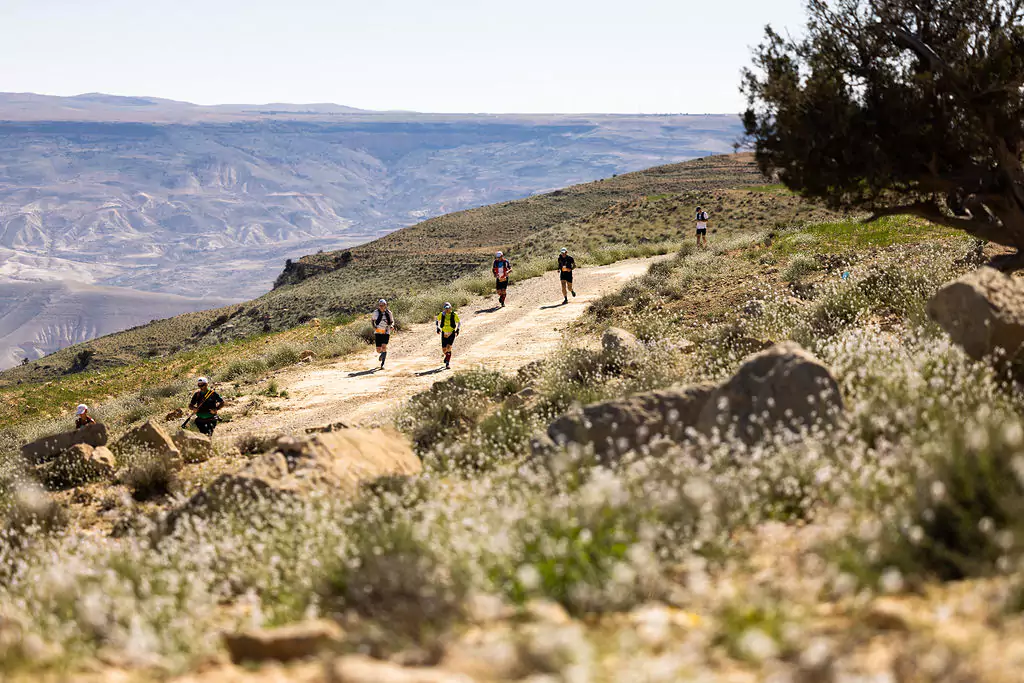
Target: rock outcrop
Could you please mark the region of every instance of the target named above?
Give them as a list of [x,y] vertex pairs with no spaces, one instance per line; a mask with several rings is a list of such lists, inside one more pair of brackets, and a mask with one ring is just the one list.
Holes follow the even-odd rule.
[[1024,344],[1024,281],[1010,277],[991,268],[982,268],[944,286],[933,296],[928,305],[929,316],[941,326],[954,342],[961,346],[969,356],[977,360],[999,353],[1011,359],[1017,356]]
[[474,679],[462,674],[434,668],[420,667],[404,667],[393,663],[376,660],[360,655],[350,655],[337,658],[327,668],[327,683],[473,683]]
[[843,409],[843,403],[837,382],[827,367],[797,344],[786,341],[747,358],[734,375],[711,394],[700,413],[695,426],[700,433],[709,434],[715,431],[732,432],[744,442],[752,443],[777,430],[798,430],[803,427],[832,422]]
[[657,437],[663,437],[674,440],[682,438],[686,428],[694,424],[715,389],[714,385],[696,385],[687,387],[641,393],[628,398],[592,404],[563,415],[548,426],[547,435],[556,445],[577,444],[593,444],[596,453],[603,458],[611,458],[644,445]]
[[106,446],[93,447],[87,444],[80,443],[63,452],[51,461],[38,465],[35,469],[36,478],[51,490],[62,490],[75,487],[97,479],[113,477],[117,467],[117,462],[112,452]]
[[422,470],[421,462],[404,438],[393,432],[377,429],[344,429],[338,431],[314,434],[306,437],[283,436],[277,439],[272,451],[256,456],[238,472],[221,475],[167,517],[171,529],[182,515],[209,514],[231,506],[243,505],[249,502],[291,496],[295,497],[355,495],[362,484],[384,476],[416,474]]
[[120,457],[133,451],[146,451],[156,456],[181,463],[181,453],[172,438],[164,428],[154,421],[150,420],[141,425],[130,430],[126,433],[113,445],[112,450]]
[[94,447],[105,446],[108,440],[107,428],[101,423],[96,423],[68,432],[48,436],[22,446],[21,451],[22,456],[28,465],[37,465],[49,461],[78,444],[83,444]]
[[831,423],[844,408],[838,385],[827,367],[796,344],[787,342],[748,357],[732,378],[718,386],[704,384],[637,394],[628,398],[595,403],[569,412],[552,422],[544,435],[534,438],[532,446],[536,455],[569,444],[592,445],[597,455],[607,462],[659,439],[679,442],[689,431],[709,436],[716,432],[732,432],[744,442],[753,443],[778,430],[798,431],[802,427]]

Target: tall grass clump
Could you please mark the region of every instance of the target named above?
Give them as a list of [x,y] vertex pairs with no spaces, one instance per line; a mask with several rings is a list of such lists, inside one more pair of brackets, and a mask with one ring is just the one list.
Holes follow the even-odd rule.
[[798,255],[793,257],[786,269],[782,274],[782,279],[788,281],[799,281],[819,269],[818,261],[813,258],[805,255]]
[[399,425],[408,433],[419,450],[425,452],[438,445],[453,442],[465,434],[485,415],[493,401],[498,401],[518,390],[516,379],[491,371],[479,370],[458,373],[451,378],[434,384],[429,390],[413,397],[399,419]]

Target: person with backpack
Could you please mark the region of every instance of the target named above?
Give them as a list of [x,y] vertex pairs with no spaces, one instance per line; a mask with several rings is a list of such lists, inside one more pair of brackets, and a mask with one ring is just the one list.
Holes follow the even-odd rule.
[[558,267],[563,297],[563,304],[568,304],[568,296],[567,291],[576,297],[576,293],[573,288],[573,271],[576,266],[574,259],[568,252],[567,248],[562,248],[558,260]]
[[225,403],[218,393],[208,386],[208,379],[200,376],[197,380],[198,389],[193,395],[190,401],[189,408],[195,416],[195,424],[200,433],[212,437],[215,428],[219,421],[217,414]]
[[699,246],[703,243],[706,247],[707,243],[707,231],[708,215],[699,205],[696,209],[696,231],[697,245]]
[[374,330],[374,339],[377,351],[379,355],[380,369],[384,368],[387,352],[387,347],[390,339],[390,335],[395,327],[395,319],[393,313],[391,312],[385,299],[380,299],[376,310],[372,313],[371,318]]
[[80,429],[91,424],[95,424],[95,420],[89,415],[89,409],[87,405],[83,404],[79,404],[76,409],[76,413],[75,430]]
[[496,252],[494,261],[492,267],[492,271],[496,279],[496,291],[501,307],[505,307],[505,301],[509,282],[509,278],[512,268],[508,259],[504,257],[502,251]]
[[441,343],[445,366],[446,369],[450,369],[450,365],[452,354],[452,349],[454,342],[460,331],[460,320],[451,303],[444,303],[442,312],[436,317],[436,328],[437,334],[441,335]]

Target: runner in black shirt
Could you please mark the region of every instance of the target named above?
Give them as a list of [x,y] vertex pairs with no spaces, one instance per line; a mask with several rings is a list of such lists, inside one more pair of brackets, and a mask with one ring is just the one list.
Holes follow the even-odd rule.
[[198,389],[193,395],[189,405],[190,410],[195,414],[195,423],[198,430],[208,436],[212,436],[218,422],[217,413],[224,404],[223,400],[213,389],[208,387],[208,381],[204,376],[197,379]]
[[573,257],[569,255],[566,248],[562,248],[558,260],[558,267],[563,297],[563,305],[568,303],[568,291],[574,298],[576,294],[573,288],[573,271],[576,265]]

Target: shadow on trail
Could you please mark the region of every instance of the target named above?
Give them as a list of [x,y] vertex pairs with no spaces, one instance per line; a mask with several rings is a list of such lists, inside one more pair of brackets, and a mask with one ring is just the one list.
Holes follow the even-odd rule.
[[347,376],[351,378],[355,377],[359,377],[366,376],[374,374],[380,370],[380,368],[373,368],[368,370],[350,373]]
[[433,369],[414,373],[416,377],[419,377],[431,375],[438,374],[444,371],[446,369],[443,367]]
[[498,305],[490,308],[480,309],[473,312],[476,314],[492,313],[500,310],[502,306]]
[[557,308],[568,305],[569,304],[562,302],[558,303],[539,307],[540,310],[545,310]]

